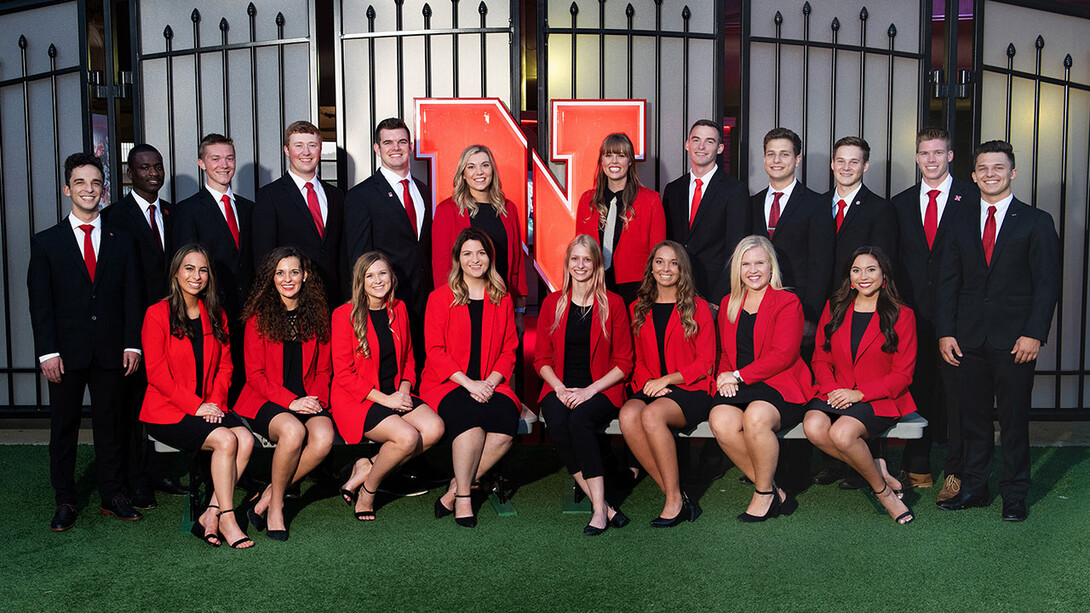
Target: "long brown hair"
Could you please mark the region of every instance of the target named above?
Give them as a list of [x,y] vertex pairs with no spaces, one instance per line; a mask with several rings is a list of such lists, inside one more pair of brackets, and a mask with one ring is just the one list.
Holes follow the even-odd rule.
[[732,323],[736,322],[738,315],[742,308],[745,291],[741,271],[741,262],[745,253],[751,249],[760,248],[765,250],[771,270],[769,287],[778,290],[783,289],[781,273],[776,253],[771,241],[766,237],[758,235],[751,235],[742,239],[736,247],[730,261],[730,269],[731,291],[727,307],[727,319]]
[[831,317],[824,330],[825,334],[824,351],[831,351],[831,336],[842,324],[848,310],[852,308],[858,293],[851,282],[850,273],[856,259],[862,255],[870,255],[877,261],[883,277],[883,285],[879,291],[876,311],[878,315],[880,329],[886,339],[881,349],[887,353],[895,353],[898,345],[898,336],[894,328],[899,316],[902,303],[891,274],[892,269],[889,258],[878,246],[862,246],[853,252],[842,272],[842,282],[829,301]]
[[605,175],[602,165],[602,157],[608,154],[617,154],[627,157],[630,161],[625,179],[626,183],[621,195],[622,205],[619,216],[623,223],[623,228],[627,226],[632,217],[633,205],[639,190],[642,185],[636,172],[634,147],[629,137],[624,133],[612,133],[605,138],[600,146],[594,190],[590,203],[592,214],[597,213],[599,220],[599,227],[604,229],[608,221],[608,215],[609,203],[606,199],[610,191],[608,187],[609,178]]
[[189,319],[183,291],[177,279],[177,275],[186,256],[192,253],[199,253],[204,257],[208,265],[207,281],[204,288],[197,296],[200,301],[204,303],[205,310],[209,318],[213,335],[217,341],[223,344],[229,344],[229,337],[224,321],[224,314],[219,302],[215,281],[214,265],[207,251],[198,243],[189,243],[179,248],[171,260],[169,271],[170,286],[168,300],[170,314],[169,319],[171,334],[177,338],[192,338],[188,323]]
[[448,278],[448,284],[454,296],[453,306],[467,305],[470,299],[468,286],[464,280],[464,275],[460,262],[460,253],[463,246],[467,241],[474,240],[482,244],[489,259],[488,269],[485,278],[487,296],[492,304],[498,305],[507,292],[505,284],[495,267],[495,247],[487,234],[476,228],[471,227],[462,230],[457,237],[451,252],[452,264],[451,271]]
[[351,321],[358,343],[356,350],[366,358],[371,359],[371,353],[367,337],[367,327],[369,323],[369,298],[366,292],[365,285],[366,273],[375,262],[384,262],[389,270],[390,280],[390,288],[383,299],[383,306],[387,312],[388,320],[392,333],[395,316],[392,306],[397,288],[397,279],[389,260],[381,251],[371,251],[360,256],[353,265],[351,302],[352,306]]
[[[305,341],[314,338],[323,343],[328,342],[330,335],[329,310],[322,281],[309,258],[294,246],[281,246],[269,252],[263,260],[256,275],[254,284],[243,311],[243,321],[255,316],[260,337],[279,343],[296,340]],[[294,330],[289,320],[288,312],[276,287],[276,271],[281,261],[287,258],[297,258],[304,276],[298,295],[297,314]]]
[[678,262],[678,280],[676,286],[676,305],[684,331],[685,338],[691,338],[697,334],[698,328],[695,318],[695,301],[697,296],[693,279],[691,263],[687,253],[679,243],[671,240],[664,240],[653,248],[645,266],[645,270],[641,284],[637,292],[637,298],[633,313],[632,327],[635,335],[639,333],[652,306],[657,300],[657,282],[653,274],[653,263],[660,248],[669,247],[674,251]]
[[593,269],[589,283],[590,287],[588,294],[594,297],[594,303],[598,308],[600,324],[605,337],[609,338],[608,320],[609,314],[609,307],[603,268],[604,259],[600,248],[596,240],[587,234],[579,234],[568,245],[565,255],[564,278],[560,296],[557,302],[554,318],[550,333],[555,332],[559,325],[560,320],[566,310],[572,298],[572,279],[568,265],[575,247],[582,246],[590,253]]
[[492,153],[489,148],[483,145],[475,144],[468,147],[463,151],[459,160],[453,183],[454,184],[453,199],[461,213],[468,213],[470,218],[476,217],[479,209],[478,203],[474,199],[468,184],[463,176],[470,157],[478,153],[486,153],[493,172],[492,179],[487,192],[489,201],[495,209],[498,216],[502,217],[507,215],[506,206],[506,198],[502,190],[497,167]]

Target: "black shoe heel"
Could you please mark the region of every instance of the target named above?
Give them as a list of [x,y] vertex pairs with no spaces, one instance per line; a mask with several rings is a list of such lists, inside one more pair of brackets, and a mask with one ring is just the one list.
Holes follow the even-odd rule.
[[[475,514],[467,517],[455,517],[455,521],[459,526],[467,528],[475,528],[478,522]],[[472,498],[472,495],[457,495],[456,493],[455,498]],[[451,510],[451,514],[455,511]]]
[[771,496],[773,497],[769,507],[765,514],[760,516],[754,515],[744,512],[737,516],[738,520],[744,523],[756,523],[765,521],[779,516],[781,512],[781,506],[776,488],[774,487],[770,492],[755,491],[756,494],[764,496]]

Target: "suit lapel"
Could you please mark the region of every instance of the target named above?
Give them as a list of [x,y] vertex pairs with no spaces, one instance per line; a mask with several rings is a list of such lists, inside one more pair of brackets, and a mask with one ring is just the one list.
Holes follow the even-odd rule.
[[792,218],[798,215],[798,210],[804,206],[804,198],[803,194],[806,188],[801,182],[796,182],[795,186],[790,197],[785,204],[781,200],[781,213],[777,223],[777,229],[773,236],[777,235],[782,227]]
[[[144,214],[141,208],[130,193],[123,199],[121,203],[125,208],[124,212],[131,216],[135,227],[140,228],[138,239],[150,242],[157,247],[159,246],[159,237],[157,237],[151,228],[149,220]],[[166,211],[161,210],[165,224]]]
[[[870,192],[865,186],[861,186],[860,190],[856,195],[849,207],[841,226],[839,232],[843,232],[848,226],[862,214],[862,207],[867,206],[867,202]],[[834,192],[835,195],[835,187]]]
[[[1018,231],[1019,216],[1027,206],[1014,197],[1011,202],[1005,214],[1001,228],[996,238],[996,242],[994,246],[991,261],[996,262],[1002,250],[1010,241],[1010,236],[1014,233]],[[989,275],[993,267],[989,266]]]
[[[599,343],[602,337],[602,328],[600,320],[600,311],[596,299],[592,304],[590,331],[590,356],[595,355]],[[591,360],[588,356],[588,362]]]
[[491,348],[492,342],[496,335],[494,332],[500,331],[496,329],[497,321],[497,306],[492,303],[486,291],[484,299],[484,304],[482,320],[481,349],[481,355],[480,376],[481,380],[487,378],[491,371],[486,371],[485,365],[491,361]]
[[74,233],[66,217],[58,226],[59,233],[64,250],[72,260],[73,264],[79,268],[84,279],[90,284],[92,283],[85,261]]
[[711,179],[702,192],[700,204],[693,222],[689,227],[687,237],[691,237],[692,234],[702,221],[703,221],[711,214],[710,209],[713,205],[714,200],[722,186],[723,179],[722,175],[723,169],[717,168]]
[[[753,338],[754,359],[756,360],[761,354],[766,333],[775,303],[774,292],[770,286],[765,293],[758,308],[754,325]],[[742,307],[744,311],[745,297],[743,297]]]
[[[684,337],[684,332],[680,320],[680,313],[675,303],[668,322],[665,333],[663,347],[663,356],[669,355],[670,343],[675,333],[681,332]],[[669,373],[662,372],[659,376],[664,376]]]
[[[861,356],[866,352],[870,345],[878,339],[880,334],[879,317],[876,312],[871,315],[870,320],[860,342],[855,356],[852,362],[853,366],[857,364]],[[845,322],[848,328],[848,337],[850,340],[851,332],[851,324],[850,320],[847,316]],[[854,314],[854,307],[848,314]]]
[[[287,193],[288,199],[305,222],[309,230],[320,242],[324,242],[324,236],[319,233],[312,216],[308,205],[300,190],[295,183],[293,178],[289,175],[290,171],[284,174],[281,180],[282,186]],[[327,212],[329,199],[327,194]]]
[[[974,205],[970,190],[966,189],[966,186],[958,181],[954,180],[951,185],[946,204],[936,232],[935,243],[938,243],[953,224],[956,217],[963,207]],[[920,225],[922,233],[922,219]]]
[[[559,377],[562,377],[566,354],[566,345],[563,341],[559,343],[554,343],[556,370]],[[570,314],[570,299],[568,304],[565,308],[558,321],[556,332],[563,338],[565,337],[567,320]],[[566,297],[561,293],[561,300]],[[594,335],[592,330],[592,347]]]
[[691,179],[691,174],[687,173],[683,175],[683,181],[679,181],[675,184],[679,193],[672,200],[678,204],[670,211],[668,211],[672,218],[670,221],[673,228],[683,229],[683,232],[677,232],[675,236],[684,240],[682,237],[688,237],[689,232],[688,213],[689,202],[688,193],[688,186]]
[[[401,185],[395,186],[391,185],[381,170],[377,170],[375,174],[378,178],[377,188],[386,188],[384,193],[380,195],[381,199],[391,211],[390,218],[398,220],[396,223],[401,226],[404,232],[408,234],[413,232],[412,227],[407,214],[407,210],[397,196],[396,190],[402,189]],[[427,216],[427,203],[423,203],[425,210],[425,216]],[[418,224],[423,222],[418,219]]]
[[202,340],[203,368],[204,374],[202,382],[202,398],[207,398],[211,390],[213,361],[218,342],[212,333],[211,322],[203,301],[199,301],[202,333],[203,337]]

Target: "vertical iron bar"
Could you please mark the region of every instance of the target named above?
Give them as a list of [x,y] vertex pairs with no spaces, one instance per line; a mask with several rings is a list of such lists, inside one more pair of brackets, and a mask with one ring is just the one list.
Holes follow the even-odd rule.
[[1013,59],[1016,53],[1016,49],[1012,42],[1007,46],[1006,54],[1007,58],[1006,77],[1007,82],[1006,95],[1005,126],[1005,135],[1004,140],[1010,143],[1011,125],[1012,91],[1013,69]]
[[570,96],[573,100],[577,98],[577,38],[576,32],[577,24],[577,17],[579,10],[577,3],[573,0],[569,8],[571,19],[571,27],[572,31],[571,38],[571,91]]
[[[226,48],[228,41],[229,24],[225,17],[220,20],[219,27],[221,34],[221,44],[224,48],[221,55],[222,71],[223,106],[224,122],[224,132],[229,138],[231,134],[230,119],[230,99],[229,76],[229,57]],[[198,138],[202,138],[204,134],[198,134]]]
[[634,88],[634,36],[633,32],[634,22],[634,9],[631,3],[628,3],[625,10],[627,22],[627,98],[632,100]]
[[395,8],[396,31],[399,32],[395,37],[396,58],[397,102],[398,118],[404,117],[404,62],[403,37],[401,33],[403,30],[403,16],[404,0],[394,0]]
[[605,98],[605,4],[606,0],[599,0],[599,87],[598,98]]
[[894,42],[898,31],[892,22],[887,31],[889,57],[888,55],[887,100],[886,137],[886,162],[885,191],[884,195],[888,200],[892,195],[892,159],[893,137],[894,71]]
[[[432,98],[432,35],[429,33],[424,35],[425,86],[425,97]],[[425,3],[422,12],[424,23],[424,28],[426,32],[430,32],[431,28],[431,18],[433,13],[429,3]]]
[[[655,151],[661,152],[661,124],[662,110],[661,62],[655,61],[655,83],[654,87],[655,99]],[[662,0],[655,0],[655,58],[661,58],[662,38]],[[661,185],[661,161],[655,164],[655,186]],[[683,128],[688,130],[688,125]]]
[[[57,98],[56,60],[57,50],[55,45],[51,44],[48,50],[50,61],[50,81],[52,116],[53,156],[52,162],[57,171],[55,187],[63,184],[63,169],[60,163],[59,120],[59,110]],[[61,191],[58,189],[54,189],[56,197],[56,208],[58,220],[63,217]]]
[[[377,101],[376,89],[375,50],[375,38],[368,38],[368,65],[369,75],[368,79],[370,126],[372,129],[378,124],[376,107]],[[368,21],[368,32],[372,34],[375,30],[375,24],[376,12],[373,6],[369,5],[366,12],[366,16]],[[374,155],[370,155],[372,175],[377,169],[375,162]],[[454,72],[457,73],[456,62]],[[455,84],[458,78],[455,75]]]
[[[87,86],[89,79],[89,65],[88,24],[86,0],[77,0],[77,7],[78,23],[82,25],[78,29],[80,68],[81,110],[83,143],[83,150],[90,150],[93,139],[90,117],[90,90]],[[131,14],[131,19],[138,20],[139,10],[134,10]],[[136,128],[138,133],[143,129],[137,121]],[[139,41],[134,36],[134,47],[139,46]],[[134,106],[134,114],[138,107]]]
[[[310,120],[316,127],[320,127],[320,114],[318,85],[320,80],[318,62],[318,26],[317,19],[316,2],[307,2],[308,12],[308,35],[309,73],[308,77],[309,91],[309,107],[311,111]],[[323,162],[320,162],[318,168],[318,176],[322,176]],[[338,177],[337,181],[338,185],[342,179]],[[344,188],[343,184],[338,186]]]
[[32,141],[30,117],[29,88],[27,65],[27,54],[28,42],[25,36],[21,35],[18,42],[20,50],[21,70],[21,86],[23,106],[24,136],[24,149],[26,169],[27,201],[29,228],[31,234],[35,233],[34,204],[34,192],[32,148]]
[[[683,83],[682,90],[682,124],[686,129],[689,125],[689,88],[690,78],[689,64],[690,48],[689,41],[691,12],[688,6],[684,5],[682,13],[683,25],[683,31],[684,35],[682,41],[683,51],[682,74]],[[722,121],[722,118],[716,118],[717,123]]]
[[[284,30],[285,18],[282,12],[278,12],[275,19],[277,27],[277,34],[278,42],[276,46],[277,51],[278,81],[278,120],[277,130],[280,134],[286,127],[284,92],[285,79],[283,50],[284,44],[281,42],[284,37]],[[287,170],[285,155],[278,155],[280,159],[280,174],[283,175]]]
[[538,149],[539,156],[544,160],[548,161],[548,139],[550,110],[549,105],[549,92],[547,74],[549,48],[549,27],[547,7],[547,0],[539,0],[536,5],[537,11],[536,19],[537,25],[535,37],[537,49],[536,59],[537,89],[536,93]]
[[[459,54],[459,41],[458,34],[452,34],[453,95],[457,99],[459,96],[459,79],[460,75]],[[458,22],[459,0],[451,0],[452,4],[452,29],[458,31]]]
[[774,123],[776,127],[780,126],[781,92],[780,82],[781,70],[781,41],[783,17],[781,12],[777,11],[774,16],[775,32],[774,59],[774,90],[773,94],[774,102]]
[[[714,51],[713,68],[715,77],[712,79],[713,107],[716,122],[722,126],[725,122],[726,113],[725,102],[725,80],[722,76],[726,74],[725,61],[726,52],[725,39],[726,20],[724,6],[724,2],[716,0],[713,4],[713,33],[715,37],[713,47]],[[731,154],[731,161],[735,163],[735,156]],[[729,173],[729,164],[724,170]],[[733,153],[733,141],[731,145]]]
[[1031,201],[1033,206],[1037,208],[1038,178],[1038,161],[1037,157],[1039,141],[1040,121],[1040,97],[1042,66],[1042,56],[1044,44],[1044,38],[1039,35],[1035,42],[1034,102],[1032,137],[1032,150],[1031,157],[1032,161],[1031,188]]
[[[196,118],[196,126],[198,134],[203,134],[203,113],[202,90],[200,28],[201,16],[199,10],[194,8],[191,14],[191,20],[193,24],[194,48],[194,74],[195,78],[194,91]],[[173,185],[176,173],[173,167],[170,170],[172,186]]]
[[[1064,69],[1064,89],[1060,173],[1059,234],[1061,243],[1060,254],[1060,270],[1064,272],[1065,252],[1067,195],[1067,175],[1069,132],[1070,94],[1070,74],[1073,61],[1071,55],[1067,54],[1063,61]],[[1061,408],[1061,392],[1063,355],[1062,350],[1064,334],[1063,329],[1064,284],[1061,282],[1060,294],[1057,304],[1057,322],[1055,367],[1057,372],[1055,387],[1055,405],[1057,409]]]
[[[837,73],[838,53],[838,34],[840,27],[840,22],[835,16],[831,22],[832,38],[831,63],[830,98],[829,146],[836,141],[836,103],[837,81],[835,77]],[[828,172],[829,184],[831,187],[835,187],[831,167]]]
[[478,12],[480,16],[480,26],[481,30],[480,37],[481,84],[480,97],[487,97],[487,52],[486,35],[484,31],[486,24],[487,7],[484,1],[481,0],[478,6]]
[[114,55],[114,42],[112,10],[113,10],[113,2],[105,2],[101,5],[103,9],[104,37],[104,53],[106,96],[106,108],[108,143],[109,147],[108,156],[110,176],[115,177],[119,174],[117,160],[120,149],[117,134],[117,105],[116,101],[117,65]]
[[[1085,394],[1087,367],[1086,359],[1087,349],[1087,337],[1086,333],[1088,322],[1088,291],[1090,291],[1090,279],[1087,274],[1090,269],[1090,228],[1084,228],[1083,234],[1082,257],[1082,280],[1080,296],[1081,305],[1080,328],[1084,333],[1080,334],[1079,351],[1079,368],[1078,397],[1079,407],[1086,406]],[[1087,200],[1084,218],[1090,217],[1090,200]],[[1086,177],[1086,191],[1090,194],[1090,172]],[[1087,157],[1090,158],[1090,140],[1087,142]]]
[[[334,35],[335,90],[336,110],[335,116],[336,128],[336,139],[338,152],[337,161],[337,178],[343,182],[344,188],[351,185],[348,173],[348,163],[347,156],[339,154],[346,150],[346,124],[347,126],[344,56],[344,31],[343,16],[344,4],[343,0],[337,0],[333,5]],[[368,155],[372,160],[374,155]]]
[[[523,102],[522,81],[523,76],[522,63],[522,3],[518,0],[509,0],[509,22],[510,26],[509,45],[511,49],[517,49],[517,53],[509,53],[510,86],[511,106],[510,110],[517,122],[521,122],[521,114]],[[529,158],[527,151],[527,162]]]
[[865,6],[860,11],[859,17],[860,21],[860,68],[859,99],[859,118],[858,137],[864,139],[865,107],[866,59],[866,38],[867,22],[869,15]]
[[[809,89],[810,55],[810,17],[813,9],[808,1],[803,6],[804,29],[803,40],[803,50],[802,117],[802,140],[804,144],[808,142]],[[808,164],[802,163],[802,182],[806,184],[808,171],[807,173]]]
[[[174,81],[173,68],[174,59],[172,42],[174,34],[171,26],[167,25],[163,32],[166,54],[166,88],[168,141],[167,145],[169,170],[173,173],[176,159],[175,150],[175,124],[173,120],[174,116],[173,81]],[[176,187],[173,177],[170,184],[171,202],[177,202],[176,193]]]
[[[260,155],[259,142],[260,125],[258,107],[256,46],[251,46],[249,51],[250,61],[250,94],[252,114],[253,119],[252,124],[253,190],[252,196],[255,196],[260,186]],[[256,43],[256,7],[251,1],[247,8],[249,31],[249,42]]]

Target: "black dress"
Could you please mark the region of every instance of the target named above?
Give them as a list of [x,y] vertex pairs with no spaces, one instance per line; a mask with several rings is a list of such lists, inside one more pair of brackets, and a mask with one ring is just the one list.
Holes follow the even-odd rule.
[[509,262],[507,260],[508,247],[507,246],[509,238],[502,220],[491,203],[478,203],[478,209],[477,215],[471,218],[470,227],[483,231],[492,241],[496,260],[493,264],[497,272],[506,283],[508,279]]
[[[298,311],[287,311],[287,317],[289,326],[296,338],[282,343],[282,357],[283,363],[282,376],[283,386],[298,398],[302,398],[308,395],[304,383],[303,343],[298,338]],[[258,410],[254,417],[249,420],[251,429],[270,440],[270,427],[272,420],[282,413],[287,413],[303,423],[314,417],[331,417],[326,409],[318,413],[296,413],[288,408],[267,400]]]
[[[686,424],[681,431],[687,433],[692,431],[702,422],[707,420],[711,407],[711,396],[706,392],[699,390],[687,390],[674,385],[667,385],[668,393],[663,397],[671,399],[678,404],[685,418]],[[651,308],[652,318],[651,322],[655,330],[659,360],[659,378],[668,374],[665,359],[666,332],[669,322],[676,307],[676,303],[654,303]],[[653,402],[657,398],[647,396],[641,389],[630,395],[630,399],[637,399],[648,403]]]
[[[383,308],[375,310],[369,310],[369,321],[375,332],[378,342],[377,352],[379,357],[379,391],[385,394],[392,394],[397,391],[400,383],[397,379],[398,369],[395,342],[390,328],[388,311]],[[403,414],[378,403],[373,403],[366,415],[363,429],[364,433],[369,432],[389,416]],[[413,409],[425,403],[419,398],[412,395]]]

